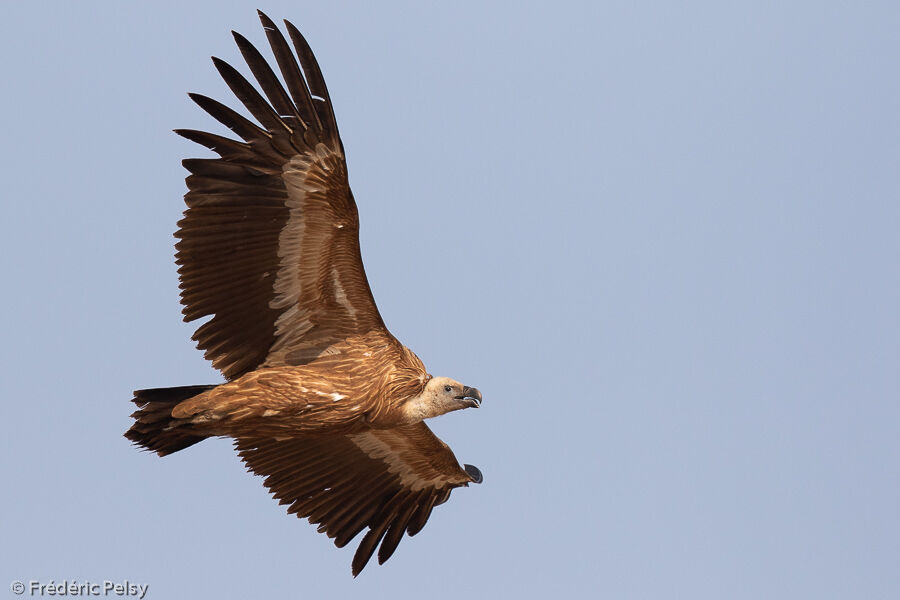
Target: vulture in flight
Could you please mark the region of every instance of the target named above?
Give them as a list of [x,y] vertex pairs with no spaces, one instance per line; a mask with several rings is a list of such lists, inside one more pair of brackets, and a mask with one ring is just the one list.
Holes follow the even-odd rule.
[[446,501],[454,488],[483,481],[478,468],[459,464],[450,448],[430,431],[423,419],[482,404],[481,392],[449,378],[430,375],[418,357],[387,330],[374,301],[360,257],[358,212],[348,182],[344,152],[324,79],[308,43],[292,24],[286,21],[287,39],[267,16],[259,15],[284,85],[257,49],[237,32],[233,36],[261,92],[228,63],[213,57],[216,69],[256,123],[205,95],[189,95],[202,109],[233,131],[240,140],[186,128],[176,133],[213,151],[219,158],[187,159],[186,209],[177,234],[176,254],[185,322],[211,316],[192,337],[227,381],[221,384],[139,390],[134,393],[134,423],[125,435],[132,442],[163,457],[212,436],[232,437],[240,457],[290,513],[309,520],[341,548],[365,530],[352,562],[352,573],[357,576],[377,549],[379,564],[390,558],[404,534],[415,535],[424,527],[434,507]]

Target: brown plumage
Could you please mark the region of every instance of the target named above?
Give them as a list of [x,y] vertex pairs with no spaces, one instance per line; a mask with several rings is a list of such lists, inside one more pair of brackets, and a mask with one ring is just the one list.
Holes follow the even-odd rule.
[[138,390],[133,400],[139,406],[126,438],[163,456],[213,436],[230,436],[249,470],[266,477],[265,485],[289,511],[314,523],[341,548],[366,529],[351,566],[356,576],[378,548],[379,563],[391,556],[405,532],[412,536],[422,529],[435,506],[447,500],[453,488],[481,482],[481,473],[471,465],[460,466],[451,450],[428,429],[423,419],[481,404],[481,393],[446,377],[431,377],[418,357],[388,332],[377,310],[360,258],[357,208],[348,183],[344,154],[327,89],[309,45],[293,25],[284,21],[295,55],[279,29],[260,11],[260,17],[285,86],[253,45],[235,32],[234,37],[263,94],[225,61],[212,59],[224,80],[258,124],[212,99],[196,94],[189,95],[198,105],[240,137],[240,141],[197,130],[175,130],[179,134],[214,151],[220,158],[187,160],[187,208],[175,237],[185,321],[211,317],[192,337],[226,379],[224,384]]

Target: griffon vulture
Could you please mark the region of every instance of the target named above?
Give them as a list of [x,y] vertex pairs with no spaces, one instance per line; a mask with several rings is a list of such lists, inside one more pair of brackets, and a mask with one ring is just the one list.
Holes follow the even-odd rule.
[[308,43],[290,22],[284,21],[297,58],[280,30],[261,11],[259,15],[285,85],[255,47],[236,32],[235,40],[263,94],[226,62],[213,57],[214,66],[257,124],[211,98],[197,94],[189,96],[214,118],[232,130],[242,141],[196,130],[175,130],[180,135],[213,151],[219,158],[185,160],[188,205],[175,236],[185,322],[211,316],[192,337],[226,379],[224,384],[140,390],[134,393],[135,420],[125,437],[162,457],[213,436],[230,436],[249,470],[266,478],[264,484],[289,511],[314,523],[341,548],[366,529],[352,562],[352,574],[359,574],[377,548],[380,564],[391,556],[405,532],[412,536],[422,529],[435,506],[446,501],[452,489],[483,480],[478,468],[458,463],[453,453],[422,420],[482,403],[481,393],[452,379],[429,375],[420,359],[387,331],[369,288],[360,255],[357,208],[348,183],[344,153],[325,82]]

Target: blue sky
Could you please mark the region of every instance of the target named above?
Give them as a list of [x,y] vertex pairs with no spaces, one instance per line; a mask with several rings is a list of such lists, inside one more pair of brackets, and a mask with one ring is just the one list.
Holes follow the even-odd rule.
[[95,3],[7,5],[0,28],[6,93],[2,94],[4,176],[2,335],[4,434],[0,439],[3,521],[0,576],[12,580],[126,580],[149,584],[148,598],[345,597],[446,598],[582,596],[609,598],[896,598],[900,592],[900,259],[900,47],[897,3],[559,3],[268,3],[260,7],[277,21],[288,17],[304,32],[316,53],[331,91],[359,210],[364,261],[380,310],[392,332],[420,355],[432,373],[451,376],[483,390],[484,408],[444,416],[431,424],[461,460],[481,467],[486,483],[456,491],[417,537],[404,540],[391,561],[350,578],[351,549],[340,550],[273,502],[257,477],[247,474],[226,441],[213,440],[164,459],[132,449],[125,439],[132,389],[220,381],[189,339],[194,327],[180,321],[172,233],[183,208],[183,158],[206,155],[170,130],[217,127],[185,95],[192,90],[237,105],[208,60],[212,54],[244,67],[228,31],[235,28],[261,47],[265,39],[251,3]]

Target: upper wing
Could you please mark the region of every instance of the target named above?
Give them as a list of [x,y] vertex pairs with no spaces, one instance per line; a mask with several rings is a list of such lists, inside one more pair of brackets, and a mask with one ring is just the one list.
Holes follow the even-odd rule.
[[197,130],[175,130],[179,134],[216,152],[221,158],[184,160],[189,172],[185,201],[188,207],[179,225],[176,261],[179,266],[181,297],[186,322],[212,315],[212,319],[198,328],[193,339],[228,380],[264,364],[269,366],[307,363],[329,346],[349,335],[385,328],[369,288],[360,256],[357,209],[348,184],[345,161],[328,93],[322,75],[308,44],[294,26],[285,22],[299,60],[299,65],[282,34],[262,12],[260,17],[287,88],[287,92],[263,57],[246,39],[234,32],[237,43],[266,98],[238,72],[219,58],[212,60],[225,81],[261,127],[214,100],[197,94],[190,95],[199,106],[242,138],[243,142]]
[[449,448],[422,422],[392,429],[371,429],[360,433],[334,436],[303,436],[280,441],[270,438],[237,438],[236,447],[250,470],[266,477],[264,484],[282,504],[290,504],[288,511],[319,525],[318,530],[333,538],[337,547],[342,547],[364,529],[369,528],[356,551],[352,564],[354,577],[362,570],[381,541],[378,559],[381,564],[392,555],[405,531],[412,537],[423,528],[434,506],[447,500],[453,488],[481,481],[480,471],[470,466],[461,467]]

